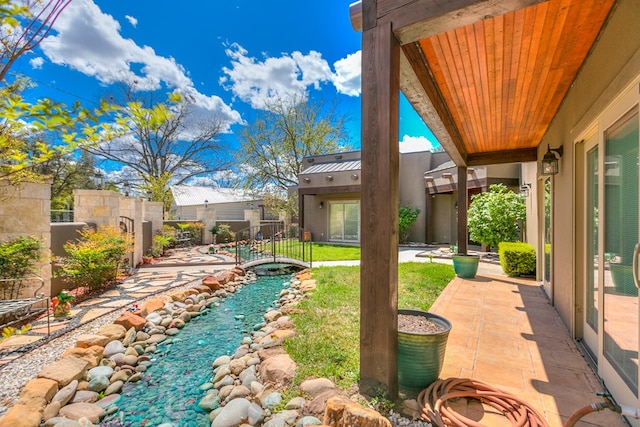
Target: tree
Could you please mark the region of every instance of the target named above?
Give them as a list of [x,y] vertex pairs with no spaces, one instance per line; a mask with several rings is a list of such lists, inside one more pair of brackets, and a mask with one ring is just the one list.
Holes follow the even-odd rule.
[[93,156],[82,150],[79,157],[75,153],[70,153],[54,157],[50,160],[36,167],[35,170],[40,175],[50,177],[52,181],[51,186],[51,209],[70,209],[73,205],[73,190],[78,188],[87,189],[94,189],[95,185],[93,177],[95,169]]
[[416,220],[421,211],[419,208],[413,208],[409,206],[402,206],[399,210],[399,216],[398,220],[399,230],[399,240],[401,243],[405,243],[409,235],[409,228]]
[[186,98],[176,93],[169,95],[166,102],[155,102],[151,94],[139,95],[137,99],[131,99],[121,111],[116,126],[127,130],[122,137],[105,139],[102,143],[85,148],[99,158],[116,162],[133,171],[132,179],[142,180],[141,189],[152,192],[152,200],[157,201],[170,202],[169,183],[180,184],[191,178],[224,170],[228,165],[219,158],[224,149],[216,140],[224,125],[223,120],[215,115],[203,118],[195,114],[195,106]]
[[4,80],[11,67],[20,56],[27,52],[32,50],[47,36],[61,12],[70,4],[72,0],[55,0],[18,2],[11,0],[0,0],[0,40],[0,81]]
[[280,98],[268,104],[261,115],[242,130],[240,137],[241,146],[237,154],[237,161],[244,167],[243,184],[244,188],[276,188],[285,193],[288,187],[297,185],[298,175],[303,170],[303,162],[306,157],[347,150],[343,142],[348,138],[345,130],[346,116],[338,115],[335,104],[326,110],[322,102],[312,102],[301,93],[286,99]]
[[489,191],[471,196],[471,203],[468,210],[468,227],[470,239],[486,245],[490,248],[497,249],[499,242],[516,242],[520,232],[519,221],[526,219],[526,207],[520,195],[510,191],[504,184],[494,184],[489,187]]

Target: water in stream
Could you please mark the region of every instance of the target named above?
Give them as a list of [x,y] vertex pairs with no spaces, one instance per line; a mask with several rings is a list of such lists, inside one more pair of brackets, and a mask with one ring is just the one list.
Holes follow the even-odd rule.
[[152,364],[138,383],[126,383],[121,392],[123,399],[118,405],[120,411],[105,419],[101,426],[119,426],[136,427],[151,426],[210,427],[209,415],[196,406],[205,393],[198,387],[211,380],[212,372],[211,363],[220,356],[233,354],[240,344],[243,337],[250,335],[255,325],[262,322],[264,313],[270,308],[275,306],[281,290],[289,285],[290,275],[277,276],[258,276],[257,281],[243,286],[234,293],[229,295],[218,307],[213,307],[204,314],[195,318],[184,327],[179,334],[158,345],[158,351],[152,355]]

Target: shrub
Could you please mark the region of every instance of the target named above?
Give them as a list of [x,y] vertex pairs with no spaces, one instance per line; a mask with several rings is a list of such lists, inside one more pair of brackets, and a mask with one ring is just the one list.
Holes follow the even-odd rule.
[[172,235],[159,232],[153,236],[153,246],[151,255],[154,257],[159,257],[163,255],[166,249],[171,246],[175,241],[175,237]]
[[[36,274],[36,264],[41,258],[44,246],[40,240],[34,237],[20,236],[12,240],[6,242],[0,243],[0,279],[21,279]],[[0,290],[2,293],[2,299],[16,299],[19,297],[24,281],[20,280],[4,280],[0,282]]]
[[536,270],[536,257],[535,248],[531,245],[527,243],[517,242],[501,242],[499,245],[499,252],[500,262],[503,270],[509,277],[516,277],[522,275],[527,275],[534,274]]
[[469,239],[484,244],[495,250],[500,242],[515,242],[519,237],[520,230],[518,222],[526,219],[526,208],[519,194],[512,192],[504,184],[492,184],[487,192],[476,194],[471,197],[471,203],[468,210],[468,221]]
[[408,206],[404,206],[399,208],[399,217],[398,221],[399,229],[399,240],[402,244],[407,240],[409,233],[408,229],[416,220],[421,211],[419,208],[413,208]]
[[190,239],[192,244],[198,245],[202,243],[202,237],[205,226],[202,222],[190,222],[186,223],[179,223],[175,225],[182,231],[190,233],[191,239]]
[[225,224],[221,224],[217,226],[218,230],[217,237],[217,242],[220,243],[228,243],[234,241],[235,241],[235,232],[231,231],[230,226],[231,225]]
[[101,227],[96,231],[87,229],[80,231],[81,237],[78,242],[67,242],[64,247],[68,257],[58,258],[60,268],[55,275],[62,277],[64,281],[68,282],[72,288],[86,286],[90,289],[97,289],[113,281],[117,277],[119,268],[124,261],[124,257],[130,249],[131,242],[126,233],[122,233],[119,228],[107,227]]

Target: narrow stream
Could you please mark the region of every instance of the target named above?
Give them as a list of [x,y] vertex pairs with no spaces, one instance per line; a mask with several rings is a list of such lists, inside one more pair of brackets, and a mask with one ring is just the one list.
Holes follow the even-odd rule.
[[179,334],[167,340],[169,344],[162,343],[158,345],[158,351],[152,355],[152,364],[138,383],[126,383],[121,392],[123,399],[119,405],[119,412],[103,420],[102,427],[125,426],[129,427],[160,426],[209,427],[208,414],[198,408],[197,404],[205,393],[198,387],[211,380],[212,374],[211,364],[218,356],[234,354],[243,338],[251,333],[255,325],[262,322],[264,313],[270,308],[275,307],[281,290],[289,285],[290,275],[278,275],[276,276],[258,276],[257,281],[243,286],[224,300],[218,307],[213,307],[204,314],[195,318],[184,327]]

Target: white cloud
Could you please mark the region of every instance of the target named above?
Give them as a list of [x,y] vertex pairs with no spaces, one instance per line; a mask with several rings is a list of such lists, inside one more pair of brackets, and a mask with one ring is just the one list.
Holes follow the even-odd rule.
[[284,54],[277,58],[266,57],[262,62],[248,55],[248,51],[241,46],[234,43],[227,48],[225,52],[231,61],[231,67],[223,67],[223,72],[227,75],[220,79],[220,83],[237,97],[250,104],[253,108],[262,109],[266,104],[278,98],[286,98],[306,91],[311,86],[319,90],[321,83],[332,81],[333,75],[328,64],[317,51],[311,51],[306,55],[296,51],[290,55]]
[[434,149],[438,144],[437,144],[422,136],[416,137],[405,135],[399,142],[399,151],[402,153],[406,153],[424,151],[430,151]]
[[125,15],[125,17],[130,24],[134,27],[137,27],[138,21],[136,18],[129,15]]
[[44,63],[44,59],[41,57],[36,57],[38,58],[33,58],[29,60],[29,62],[32,68],[35,69],[41,69]]
[[336,71],[333,80],[333,82],[338,92],[350,96],[359,96],[361,92],[361,50],[349,55],[345,58],[339,60],[334,63],[334,67]]
[[[56,34],[48,36],[41,42],[40,47],[49,60],[55,64],[72,68],[86,75],[94,77],[103,84],[109,84],[117,82],[135,82],[137,90],[156,90],[164,87],[173,88],[182,93],[189,93],[196,101],[198,106],[211,112],[218,113],[228,121],[227,127],[241,121],[239,113],[233,110],[218,97],[201,94],[195,90],[194,85],[183,66],[170,57],[158,56],[151,46],[138,46],[133,40],[123,38],[120,33],[121,25],[110,15],[103,13],[92,0],[74,0],[59,17],[54,26]],[[134,25],[135,18],[126,16],[130,23]]]

